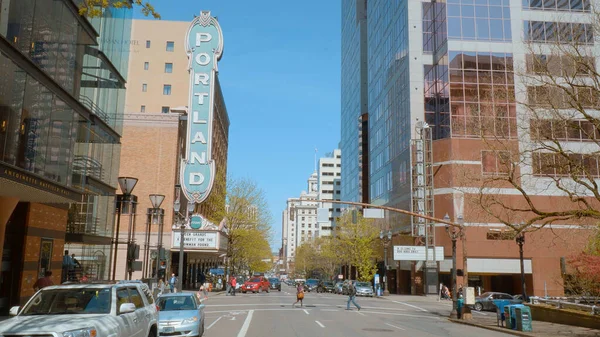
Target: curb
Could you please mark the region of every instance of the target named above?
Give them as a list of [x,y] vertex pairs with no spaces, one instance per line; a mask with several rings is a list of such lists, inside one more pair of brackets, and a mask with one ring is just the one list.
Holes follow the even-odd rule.
[[481,328],[494,331],[510,334],[517,336],[522,336],[527,337],[536,336],[533,334],[525,333],[505,328],[491,326],[479,324],[463,320],[457,319],[448,318],[448,321],[459,324],[467,325]]

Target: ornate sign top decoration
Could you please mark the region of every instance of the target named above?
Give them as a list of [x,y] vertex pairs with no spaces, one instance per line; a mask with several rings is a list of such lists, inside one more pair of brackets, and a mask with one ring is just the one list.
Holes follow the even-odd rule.
[[212,157],[212,134],[213,112],[215,93],[215,77],[218,71],[217,62],[221,57],[223,49],[223,40],[222,31],[216,18],[211,16],[210,11],[203,11],[192,22],[185,38],[186,51],[189,59],[188,70],[190,77],[190,89],[188,105],[187,138],[187,147],[182,162],[180,176],[182,189],[186,197],[190,202],[199,203],[205,200],[210,193],[214,181],[215,169],[215,163]]

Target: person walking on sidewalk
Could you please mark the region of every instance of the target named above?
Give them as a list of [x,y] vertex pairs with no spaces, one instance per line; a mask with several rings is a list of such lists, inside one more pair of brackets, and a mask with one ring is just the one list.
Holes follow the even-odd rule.
[[175,286],[177,282],[177,276],[176,278],[175,273],[172,273],[172,275],[169,281],[170,292],[173,293],[175,292]]
[[297,286],[297,301],[293,303],[293,308],[299,302],[301,303],[301,307],[303,306],[304,290],[303,284],[299,282]]
[[352,310],[350,309],[350,305],[351,301],[357,308],[359,312],[361,308],[355,301],[356,294],[356,290],[355,286],[353,282],[349,282],[348,285],[348,294],[349,296],[347,302],[347,309],[345,310]]
[[231,279],[231,295],[235,297],[236,291],[237,282],[235,276],[232,276]]

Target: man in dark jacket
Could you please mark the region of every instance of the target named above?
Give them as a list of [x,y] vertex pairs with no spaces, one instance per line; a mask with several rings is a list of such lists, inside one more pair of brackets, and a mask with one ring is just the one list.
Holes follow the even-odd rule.
[[351,301],[357,308],[359,312],[361,308],[355,301],[356,291],[356,289],[353,282],[349,282],[348,287],[348,295],[349,295],[347,303],[347,309],[345,310],[352,310],[350,309],[350,305]]

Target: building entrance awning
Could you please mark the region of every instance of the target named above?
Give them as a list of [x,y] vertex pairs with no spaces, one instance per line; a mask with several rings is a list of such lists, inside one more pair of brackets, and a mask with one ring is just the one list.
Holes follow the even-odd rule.
[[[520,266],[520,259],[482,258],[468,258],[467,261],[468,273],[471,274],[475,273],[480,274],[520,274],[521,271]],[[450,272],[452,267],[452,259],[445,258],[445,260],[440,262],[440,272]],[[531,259],[524,259],[524,270],[525,274],[532,274],[532,264]]]

